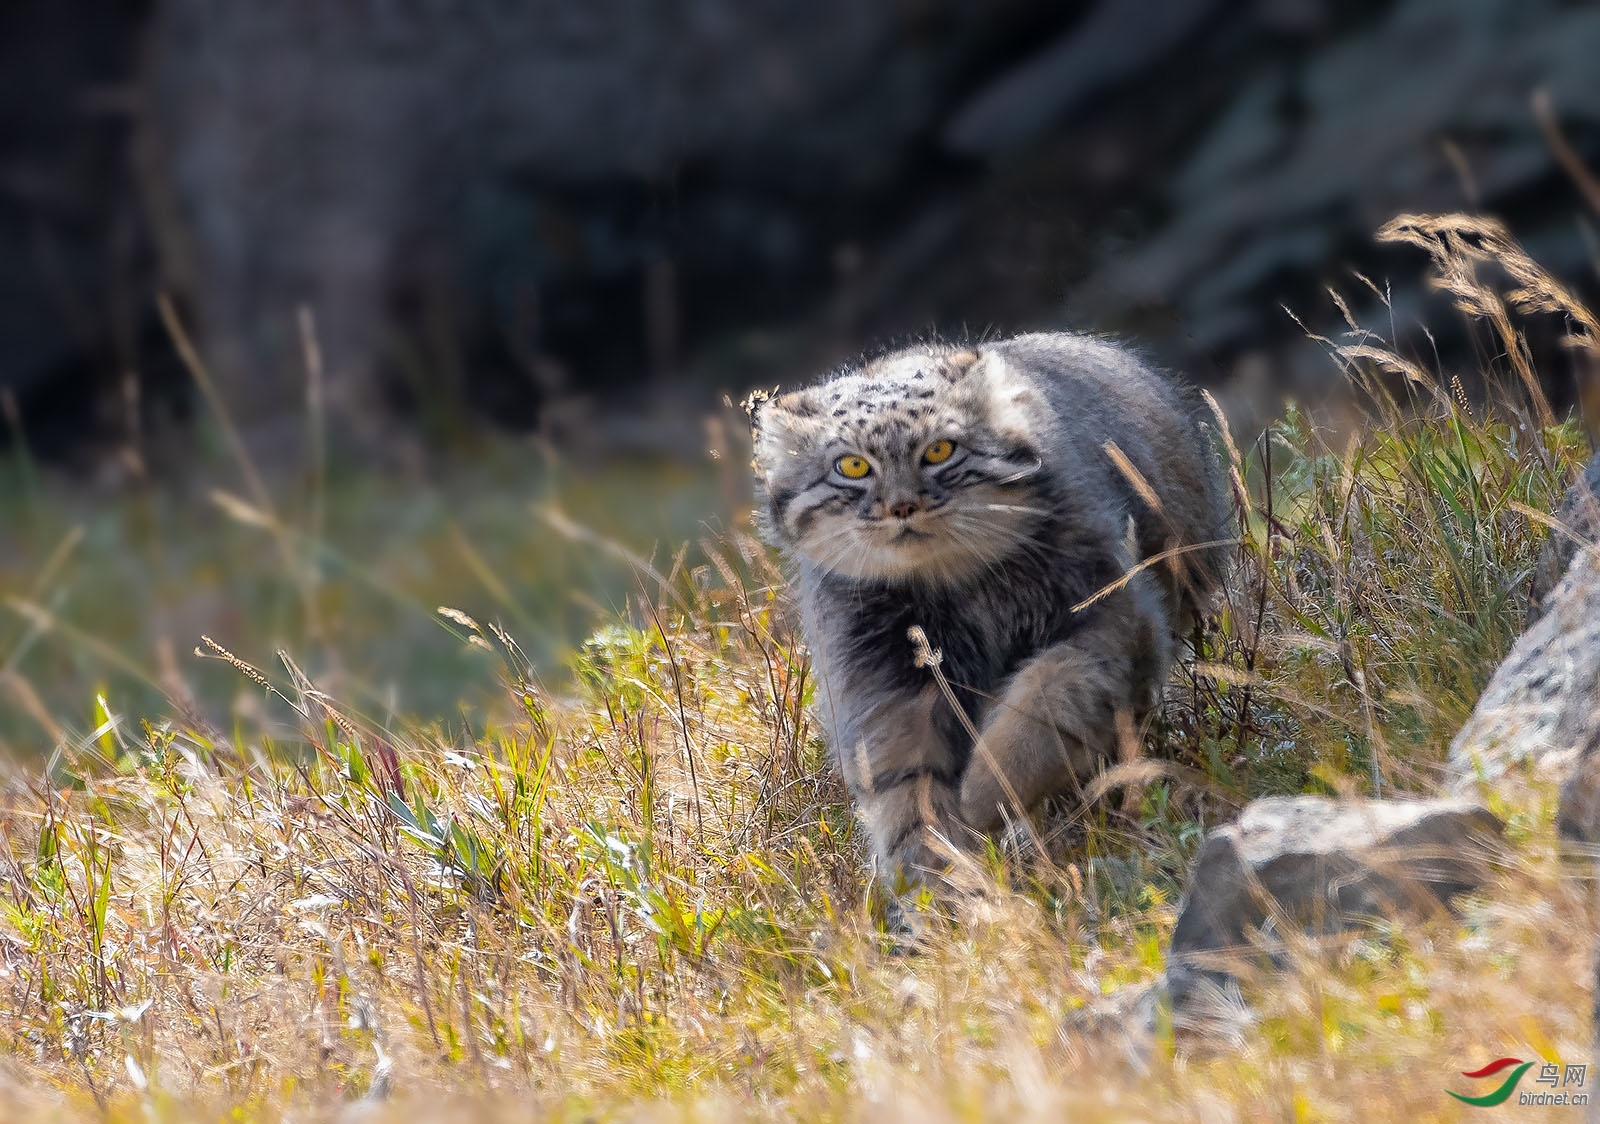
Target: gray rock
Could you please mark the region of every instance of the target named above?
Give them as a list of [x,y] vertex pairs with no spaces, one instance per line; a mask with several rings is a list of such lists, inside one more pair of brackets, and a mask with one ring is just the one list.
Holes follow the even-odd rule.
[[1467,794],[1486,782],[1508,795],[1530,782],[1560,784],[1558,828],[1563,839],[1583,844],[1600,844],[1600,709],[1595,703],[1600,686],[1600,552],[1592,548],[1600,539],[1600,460],[1597,456],[1565,496],[1535,570],[1528,628],[1496,671],[1472,715],[1451,743],[1449,788]]
[[1590,461],[1582,475],[1567,492],[1555,517],[1559,525],[1551,530],[1536,566],[1530,600],[1529,623],[1533,624],[1542,616],[1552,593],[1570,566],[1574,556],[1582,545],[1600,543],[1600,455]]
[[1250,803],[1237,820],[1210,833],[1193,868],[1168,953],[1167,983],[1175,1014],[1180,1016],[1196,997],[1224,988],[1243,957],[1257,956],[1250,934],[1280,932],[1289,927],[1316,935],[1331,934],[1375,918],[1438,913],[1451,896],[1480,886],[1490,873],[1502,822],[1483,807],[1465,800],[1374,801],[1343,802],[1319,796],[1269,797]]
[[[1327,269],[1343,245],[1364,243],[1382,220],[1398,212],[1496,205],[1548,177],[1555,168],[1527,99],[1542,84],[1574,132],[1600,113],[1600,70],[1591,63],[1600,36],[1600,9],[1550,0],[1398,0],[1378,19],[1317,52],[1302,69],[1271,61],[1245,83],[1203,135],[1167,189],[1168,224],[1142,244],[1108,259],[1081,284],[1068,303],[1079,316],[1119,316],[1144,305],[1176,309],[1197,347],[1222,349],[1260,335],[1263,310],[1276,313],[1287,276],[1305,277]],[[1452,137],[1471,170],[1468,186],[1438,141]],[[1573,239],[1566,238],[1571,254],[1545,263],[1556,270],[1583,270]]]
[[1558,830],[1561,837],[1570,842],[1588,845],[1591,849],[1600,842],[1600,784],[1596,781],[1595,743],[1590,743],[1580,758],[1579,767],[1562,783],[1558,816]]
[[1554,590],[1544,600],[1544,611],[1534,625],[1520,637],[1485,689],[1475,710],[1450,745],[1448,789],[1457,794],[1471,794],[1485,781],[1508,793],[1529,781],[1562,784],[1562,834],[1575,839],[1600,839],[1600,800],[1593,794],[1595,754],[1600,751],[1600,710],[1594,702],[1600,689],[1600,554],[1584,550],[1575,558]]

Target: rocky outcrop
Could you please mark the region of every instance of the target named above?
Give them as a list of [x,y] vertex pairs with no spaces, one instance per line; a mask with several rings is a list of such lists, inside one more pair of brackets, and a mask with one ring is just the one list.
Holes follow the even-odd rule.
[[1196,996],[1215,991],[1242,965],[1272,954],[1272,935],[1289,927],[1313,934],[1331,934],[1371,919],[1439,913],[1452,896],[1481,887],[1491,873],[1503,822],[1475,802],[1454,800],[1339,801],[1316,796],[1262,798],[1248,805],[1236,821],[1210,832],[1192,869],[1168,952],[1167,986],[1175,1012],[1181,1012]]
[[1549,783],[1562,786],[1562,831],[1567,837],[1600,840],[1600,823],[1590,791],[1597,771],[1595,754],[1600,751],[1600,651],[1600,553],[1581,550],[1546,600],[1543,615],[1520,637],[1491,680],[1471,717],[1455,737],[1450,748],[1448,789],[1461,794],[1474,793],[1484,782],[1509,795],[1529,784]]
[[1530,781],[1560,785],[1558,827],[1563,839],[1600,845],[1600,668],[1600,504],[1600,457],[1595,457],[1564,498],[1537,565],[1531,594],[1530,625],[1491,680],[1472,716],[1451,744],[1452,787],[1465,792],[1485,781],[1507,787]]
[[1555,515],[1556,526],[1551,529],[1536,566],[1530,595],[1529,624],[1534,624],[1543,613],[1556,587],[1569,568],[1577,552],[1584,546],[1600,544],[1600,455],[1590,461],[1582,475],[1567,492]]
[[1566,496],[1535,574],[1533,622],[1496,671],[1469,720],[1451,742],[1448,787],[1456,793],[1471,793],[1486,783],[1509,795],[1539,783],[1560,786],[1558,826],[1563,839],[1600,845],[1600,639],[1600,552],[1590,546],[1600,529],[1600,508],[1594,493],[1600,482],[1600,459],[1595,460]]
[[1596,457],[1563,499],[1534,573],[1529,626],[1496,671],[1472,715],[1450,745],[1451,789],[1468,794],[1484,782],[1507,791],[1535,782],[1561,786],[1557,826],[1566,840],[1600,845],[1600,550],[1600,456]]
[[[1302,290],[1296,280],[1315,275],[1320,288],[1326,266],[1354,249],[1358,261],[1374,229],[1398,211],[1494,208],[1527,192],[1557,169],[1529,99],[1542,86],[1561,116],[1584,123],[1600,118],[1600,69],[1593,65],[1593,44],[1600,40],[1600,9],[1552,0],[1401,0],[1381,16],[1296,67],[1271,61],[1255,70],[1206,129],[1176,174],[1163,187],[1171,218],[1152,235],[1094,269],[1074,299],[1082,312],[1118,316],[1143,305],[1170,308],[1202,351],[1261,342],[1265,320]],[[1582,246],[1530,228],[1547,220],[1535,215],[1518,231],[1555,272],[1576,275],[1584,270]],[[1421,290],[1403,288],[1393,317],[1376,295],[1357,289],[1357,315],[1386,336],[1420,311]],[[1577,191],[1568,188],[1567,216],[1582,208]],[[1295,310],[1303,315],[1328,307],[1324,299]]]

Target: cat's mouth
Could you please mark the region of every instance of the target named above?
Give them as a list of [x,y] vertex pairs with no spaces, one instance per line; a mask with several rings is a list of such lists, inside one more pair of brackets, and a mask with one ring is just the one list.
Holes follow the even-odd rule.
[[930,509],[922,509],[910,517],[876,518],[867,521],[874,538],[892,545],[911,541],[935,538],[934,527],[940,520]]

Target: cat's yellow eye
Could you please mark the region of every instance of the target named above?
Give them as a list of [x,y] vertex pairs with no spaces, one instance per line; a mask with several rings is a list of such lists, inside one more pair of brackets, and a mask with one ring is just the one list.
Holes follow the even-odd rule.
[[842,475],[851,479],[862,479],[871,473],[871,467],[868,461],[860,456],[851,454],[841,457],[836,463],[836,469]]
[[953,454],[955,450],[954,443],[946,439],[941,439],[933,442],[924,450],[923,457],[924,462],[930,464],[938,464],[948,460]]

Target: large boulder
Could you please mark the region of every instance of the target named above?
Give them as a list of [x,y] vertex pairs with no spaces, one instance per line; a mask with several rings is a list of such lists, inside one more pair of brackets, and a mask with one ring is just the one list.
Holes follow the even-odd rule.
[[1595,783],[1600,745],[1600,603],[1600,552],[1582,549],[1572,561],[1563,578],[1543,600],[1543,613],[1519,639],[1490,681],[1475,710],[1451,744],[1447,788],[1458,794],[1475,793],[1482,784],[1492,785],[1504,795],[1516,795],[1531,785],[1552,784],[1561,786],[1560,830],[1564,838],[1600,842],[1600,794]]
[[1555,515],[1556,526],[1552,528],[1536,565],[1530,598],[1529,623],[1533,625],[1543,614],[1547,603],[1581,547],[1600,543],[1600,455],[1590,461],[1582,475],[1568,491]]
[[[1241,965],[1272,949],[1270,934],[1288,927],[1325,936],[1373,919],[1438,914],[1453,895],[1478,888],[1490,876],[1503,823],[1475,802],[1462,800],[1340,801],[1316,795],[1256,799],[1234,822],[1210,832],[1194,865],[1168,952],[1167,983],[1175,1013],[1182,1014],[1192,999],[1232,977]],[[1255,932],[1268,938],[1261,947],[1251,943]]]

